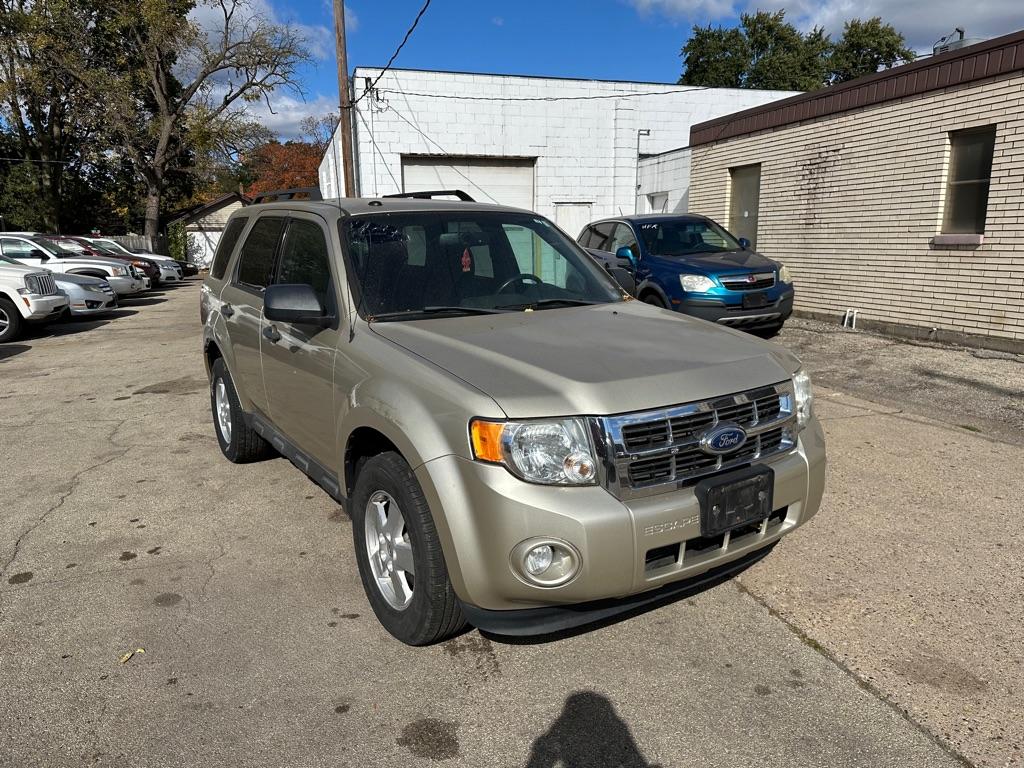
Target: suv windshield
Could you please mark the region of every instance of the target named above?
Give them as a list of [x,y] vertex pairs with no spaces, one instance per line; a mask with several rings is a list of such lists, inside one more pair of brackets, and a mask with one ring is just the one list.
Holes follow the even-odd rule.
[[699,220],[670,220],[658,222],[641,222],[638,227],[648,251],[655,256],[677,257],[700,253],[713,253],[742,250],[740,244],[723,229],[711,221]]
[[609,276],[547,220],[528,214],[470,211],[446,211],[362,216],[342,221],[342,233],[347,245],[351,277],[362,315],[379,319],[412,319],[430,315],[465,314],[531,308],[539,310],[576,305],[622,301],[623,293]]

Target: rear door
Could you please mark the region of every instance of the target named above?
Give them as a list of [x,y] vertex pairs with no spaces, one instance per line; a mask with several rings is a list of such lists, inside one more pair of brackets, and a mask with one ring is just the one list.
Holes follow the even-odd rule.
[[257,218],[246,236],[231,274],[225,281],[219,297],[234,359],[233,377],[236,389],[258,411],[269,415],[268,402],[260,357],[263,293],[275,274],[277,252],[286,221],[285,216],[272,214]]
[[[335,430],[336,418],[333,372],[341,322],[337,319],[328,327],[304,324],[289,324],[263,318],[262,363],[271,416],[276,427],[302,450],[327,468],[338,467],[340,462]],[[338,281],[333,273],[329,238],[324,220],[315,215],[295,212],[290,215],[281,248],[274,282],[280,284],[306,284],[313,287],[324,307],[336,318],[340,317],[337,289]]]

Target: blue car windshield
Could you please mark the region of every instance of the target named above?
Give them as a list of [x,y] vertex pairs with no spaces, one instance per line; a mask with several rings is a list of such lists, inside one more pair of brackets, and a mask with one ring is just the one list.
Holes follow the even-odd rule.
[[682,257],[694,254],[727,252],[742,250],[740,244],[723,229],[711,221],[693,220],[670,220],[657,222],[643,222],[638,225],[648,252],[656,256],[673,257]]

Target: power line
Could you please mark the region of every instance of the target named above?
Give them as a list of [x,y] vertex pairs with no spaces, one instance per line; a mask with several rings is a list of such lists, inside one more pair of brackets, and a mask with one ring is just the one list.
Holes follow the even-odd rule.
[[402,40],[383,69],[376,78],[351,105],[353,106],[363,99],[376,85],[392,66],[401,51],[410,38],[424,14],[430,5],[431,0],[426,0],[413,21]]

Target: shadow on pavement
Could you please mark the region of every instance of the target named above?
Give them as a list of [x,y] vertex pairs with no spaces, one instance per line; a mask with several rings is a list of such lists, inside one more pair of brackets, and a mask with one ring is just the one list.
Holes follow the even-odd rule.
[[20,344],[5,344],[0,346],[0,361],[8,359],[31,349],[31,346]]
[[559,765],[568,768],[658,768],[648,762],[639,749],[627,724],[618,715],[611,701],[594,691],[579,691],[567,697],[563,710],[547,731],[533,742],[526,768],[554,768]]
[[119,300],[119,305],[127,307],[134,307],[149,306],[161,303],[167,300],[160,294],[149,293],[145,297],[135,298],[123,298]]

